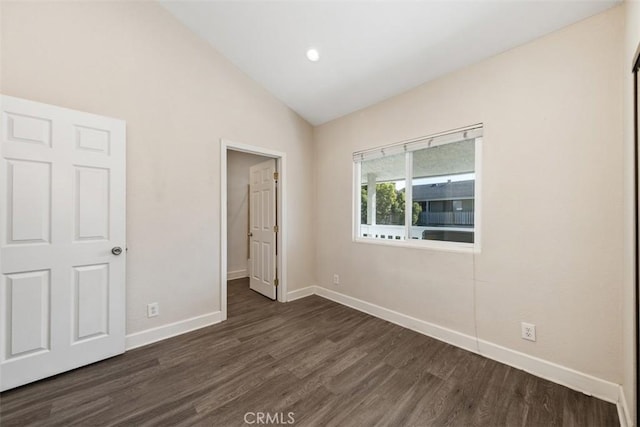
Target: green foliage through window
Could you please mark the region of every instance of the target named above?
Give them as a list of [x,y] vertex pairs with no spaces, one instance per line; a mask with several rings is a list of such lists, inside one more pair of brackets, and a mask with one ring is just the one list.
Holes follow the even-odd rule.
[[[406,200],[404,188],[399,190],[396,189],[395,183],[390,182],[376,184],[376,224],[385,225],[404,225],[405,221],[405,208]],[[362,185],[361,192],[361,224],[367,224],[367,187]],[[413,202],[412,211],[412,225],[416,225],[423,207],[417,202]]]

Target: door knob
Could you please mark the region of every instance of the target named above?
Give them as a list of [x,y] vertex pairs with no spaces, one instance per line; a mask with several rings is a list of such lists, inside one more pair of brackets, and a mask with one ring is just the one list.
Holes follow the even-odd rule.
[[253,235],[252,231],[251,233],[250,231],[248,234],[249,237],[252,237]]
[[111,249],[112,254],[113,254],[117,256],[121,254],[122,252],[122,248],[120,247],[115,247]]

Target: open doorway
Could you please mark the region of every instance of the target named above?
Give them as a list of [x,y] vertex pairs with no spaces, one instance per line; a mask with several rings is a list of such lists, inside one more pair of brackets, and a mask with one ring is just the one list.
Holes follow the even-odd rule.
[[[234,280],[233,286],[249,286],[256,291],[280,302],[286,302],[286,215],[286,158],[284,153],[221,139],[221,195],[220,199],[221,209],[220,285],[221,289],[220,297],[222,320],[227,320],[228,280]],[[258,196],[272,191],[272,197],[262,199],[272,201],[272,206],[267,206]],[[265,255],[270,251],[258,252],[258,248],[269,248],[273,248],[273,259]],[[263,222],[261,229],[272,231],[261,233],[255,225],[257,219]],[[263,273],[252,275],[252,271]]]
[[264,156],[233,150],[227,150],[227,280],[249,278],[249,265],[248,261],[251,257],[250,248],[251,235],[249,210],[256,207],[251,205],[250,190],[250,174],[251,168],[263,163],[275,160]]

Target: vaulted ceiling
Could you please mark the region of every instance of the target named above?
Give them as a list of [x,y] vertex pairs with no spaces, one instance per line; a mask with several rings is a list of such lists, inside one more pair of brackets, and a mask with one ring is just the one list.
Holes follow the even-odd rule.
[[[408,90],[430,80],[544,35],[603,11],[621,2],[616,0],[598,1],[565,0],[547,1],[310,1],[175,1],[161,0],[161,4],[186,25],[205,39],[243,71],[311,123],[317,125],[360,109]],[[311,47],[319,51],[319,60],[315,63],[307,59],[306,53]]]

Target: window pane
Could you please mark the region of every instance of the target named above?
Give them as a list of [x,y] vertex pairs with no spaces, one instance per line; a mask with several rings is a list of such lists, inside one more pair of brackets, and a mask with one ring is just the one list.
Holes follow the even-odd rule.
[[365,237],[398,240],[405,240],[405,202],[406,180],[405,153],[398,154],[361,162],[361,205],[359,235]]
[[437,240],[474,243],[475,183],[475,139],[462,141],[420,150],[413,152],[413,177],[412,181],[413,209],[411,232],[411,239]]

